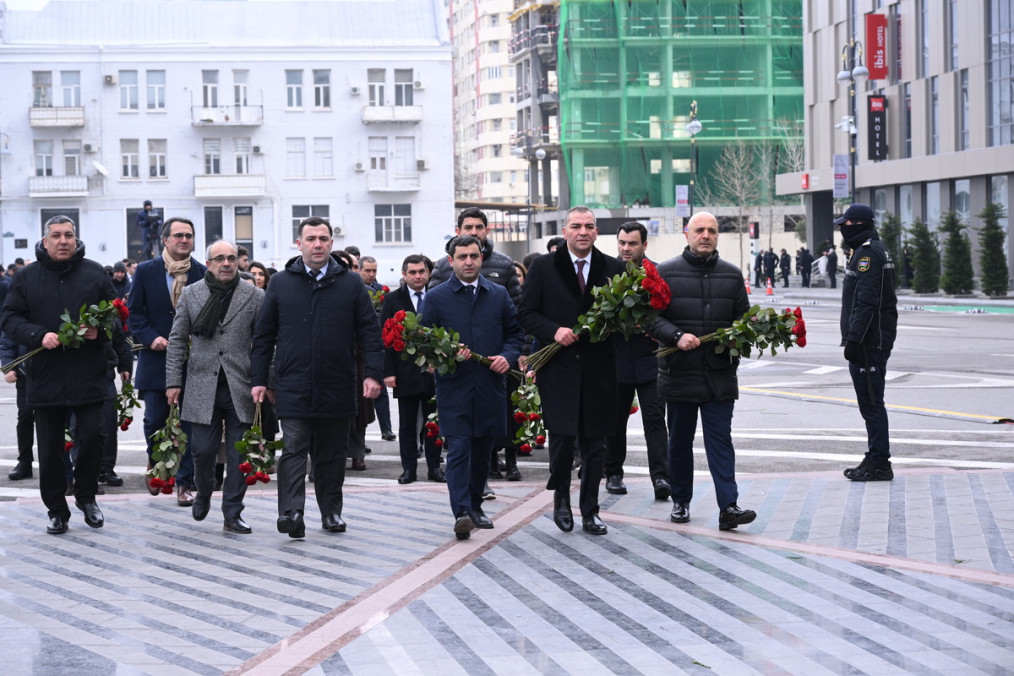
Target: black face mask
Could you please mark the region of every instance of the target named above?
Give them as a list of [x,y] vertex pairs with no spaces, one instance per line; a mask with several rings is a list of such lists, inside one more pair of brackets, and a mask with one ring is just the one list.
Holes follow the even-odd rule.
[[844,241],[851,244],[855,239],[873,227],[869,224],[863,223],[850,224],[852,225],[845,224],[841,225],[840,228]]

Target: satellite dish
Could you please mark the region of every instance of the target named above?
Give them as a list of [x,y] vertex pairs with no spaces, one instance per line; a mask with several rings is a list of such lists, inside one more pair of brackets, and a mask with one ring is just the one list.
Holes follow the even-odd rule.
[[96,171],[103,176],[106,177],[109,175],[108,169],[98,161],[91,161]]

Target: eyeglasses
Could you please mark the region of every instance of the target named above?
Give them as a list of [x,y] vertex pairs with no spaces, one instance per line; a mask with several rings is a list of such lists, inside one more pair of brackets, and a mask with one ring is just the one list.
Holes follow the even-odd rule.
[[235,255],[231,255],[227,256],[223,255],[219,255],[211,258],[210,261],[215,263],[220,264],[227,261],[231,264],[235,264],[238,260],[238,257]]
[[172,237],[175,239],[185,239],[189,240],[194,238],[194,235],[191,233],[172,233]]

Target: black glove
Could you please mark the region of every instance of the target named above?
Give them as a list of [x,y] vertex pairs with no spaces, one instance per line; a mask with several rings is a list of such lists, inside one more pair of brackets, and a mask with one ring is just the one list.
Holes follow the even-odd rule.
[[844,348],[844,356],[846,360],[852,363],[862,363],[864,354],[863,346],[860,343],[852,341],[847,341]]

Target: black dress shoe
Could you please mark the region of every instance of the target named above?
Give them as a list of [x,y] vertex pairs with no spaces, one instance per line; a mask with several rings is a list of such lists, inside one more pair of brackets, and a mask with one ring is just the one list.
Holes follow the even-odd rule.
[[118,487],[124,485],[124,480],[111,471],[107,473],[101,473],[98,478],[98,482],[113,487]]
[[457,517],[453,529],[457,539],[461,540],[470,538],[470,532],[476,527],[471,517],[468,513],[463,513]]
[[192,509],[192,515],[195,521],[201,521],[205,519],[210,510],[210,496],[202,496],[199,494],[195,497]]
[[355,471],[366,471],[366,464],[364,459],[353,459],[351,465],[351,469]]
[[398,484],[409,484],[414,482],[418,479],[416,473],[406,470],[398,477]]
[[385,441],[395,441],[397,438],[395,434],[391,431],[382,432],[381,438]]
[[50,522],[46,529],[47,533],[57,535],[66,533],[68,529],[68,523],[66,519],[57,516],[51,518]]
[[239,534],[248,534],[252,532],[252,529],[239,517],[228,519],[225,520],[223,529],[224,531]]
[[9,480],[14,481],[33,478],[33,475],[31,463],[25,463],[19,462],[13,470],[8,475]]
[[608,530],[604,523],[597,514],[590,515],[592,516],[582,518],[583,530],[594,535],[602,535],[607,534]]
[[573,530],[574,524],[572,511],[570,501],[570,491],[560,490],[554,491],[554,512],[553,517],[554,521],[560,530],[564,532],[569,532]]
[[606,489],[609,494],[618,494],[620,495],[627,494],[627,489],[623,481],[622,475],[614,474],[607,477]]
[[439,467],[428,471],[427,477],[429,481],[437,482],[442,483],[446,483],[446,476],[444,471]]
[[289,510],[286,514],[278,518],[276,524],[278,532],[282,533],[286,533],[292,538],[301,538],[305,537],[305,525],[303,519],[303,513],[299,510]]
[[88,503],[75,502],[75,504],[84,514],[84,519],[87,525],[93,528],[101,528],[104,524],[104,518],[102,513],[98,506],[95,502],[86,502]]
[[481,529],[491,529],[495,527],[491,519],[485,514],[481,508],[472,511],[471,516],[475,527]]
[[502,479],[503,476],[500,470],[496,467],[491,467],[488,473],[488,478],[495,479]]
[[682,503],[676,503],[673,508],[670,517],[670,521],[677,523],[685,523],[690,522],[689,503],[684,502]]
[[667,500],[671,494],[671,486],[667,480],[661,478],[654,480],[653,484],[655,497],[656,500]]
[[515,466],[511,466],[507,468],[505,475],[507,481],[521,481],[522,477],[517,467]]
[[322,529],[328,531],[328,532],[339,533],[345,532],[347,527],[346,523],[339,514],[329,515],[331,514],[322,516]]
[[739,508],[735,503],[733,503],[720,512],[719,523],[719,529],[724,531],[733,529],[740,525],[748,524],[754,521],[757,513],[752,510],[744,510]]

